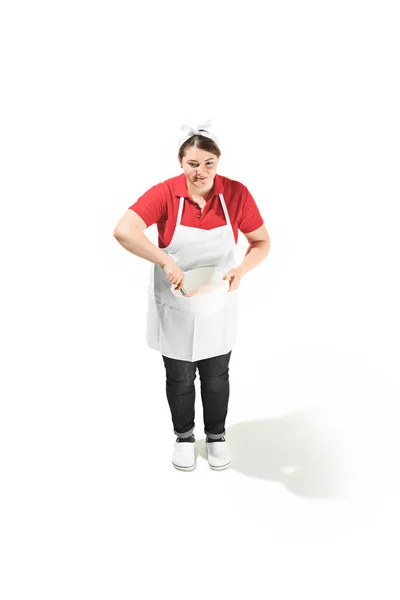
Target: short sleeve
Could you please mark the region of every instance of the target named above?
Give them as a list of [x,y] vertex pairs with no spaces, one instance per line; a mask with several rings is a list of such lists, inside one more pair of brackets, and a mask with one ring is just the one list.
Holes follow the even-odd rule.
[[144,221],[147,227],[155,223],[166,220],[167,216],[167,191],[166,187],[163,183],[159,183],[148,190],[141,196],[129,208],[137,213]]
[[252,232],[262,226],[264,222],[256,203],[253,197],[245,185],[242,186],[241,201],[241,207],[240,216],[237,223],[239,230],[244,234]]

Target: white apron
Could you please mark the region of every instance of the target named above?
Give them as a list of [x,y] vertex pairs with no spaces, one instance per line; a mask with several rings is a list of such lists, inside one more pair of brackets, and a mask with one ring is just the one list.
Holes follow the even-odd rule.
[[[226,292],[223,306],[211,315],[196,315],[185,311],[182,305],[171,290],[171,284],[168,280],[165,271],[157,264],[152,264],[148,292],[148,303],[146,341],[150,347],[161,352],[166,357],[194,362],[228,353],[236,342],[238,331],[238,289]],[[184,272],[198,267],[217,266],[227,271],[236,267],[236,258],[235,254],[236,244],[227,208],[222,194],[219,195],[227,224],[208,230],[181,225],[181,221],[185,197],[180,198],[177,222],[173,237],[168,247],[160,249],[169,255]]]

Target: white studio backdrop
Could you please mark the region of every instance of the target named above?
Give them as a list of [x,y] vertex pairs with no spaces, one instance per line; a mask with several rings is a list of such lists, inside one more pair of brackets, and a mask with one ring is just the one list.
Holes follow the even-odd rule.
[[[399,26],[394,2],[206,3],[194,5],[179,3],[80,2],[4,3],[0,20],[3,89],[1,119],[2,194],[1,247],[3,256],[1,474],[3,586],[4,599],[25,598],[40,589],[42,598],[117,598],[176,596],[176,545],[189,529],[195,538],[194,558],[207,558],[206,545],[215,533],[225,546],[218,565],[228,573],[221,582],[209,564],[212,586],[191,570],[193,554],[181,556],[180,583],[196,598],[207,592],[260,592],[265,561],[272,566],[267,589],[280,599],[293,592],[336,599],[346,578],[348,590],[386,591],[393,559],[391,540],[400,527],[396,508],[400,495],[397,475],[399,400],[399,254],[397,208],[399,200]],[[181,172],[176,154],[181,123],[197,124],[210,117],[222,150],[218,173],[245,183],[254,197],[272,241],[269,256],[241,280],[239,340],[232,353],[228,439],[242,451],[224,479],[211,478],[205,468],[184,479],[174,472],[168,458],[174,438],[165,392],[165,373],[161,356],[145,345],[148,276],[152,264],[127,252],[113,237],[114,227],[127,208],[150,187]],[[196,381],[196,436],[203,437],[199,380]],[[242,262],[248,244],[240,232],[236,260]],[[144,232],[157,245],[155,224]],[[331,564],[339,576],[332,582]]]

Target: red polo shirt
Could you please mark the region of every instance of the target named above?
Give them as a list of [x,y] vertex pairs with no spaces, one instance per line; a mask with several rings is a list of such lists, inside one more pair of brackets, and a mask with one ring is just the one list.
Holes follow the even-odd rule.
[[165,248],[171,243],[177,220],[180,197],[185,197],[181,222],[182,225],[208,230],[227,224],[218,194],[222,192],[232,225],[236,244],[238,239],[238,228],[243,233],[250,233],[265,224],[254,199],[247,188],[241,183],[224,176],[216,174],[214,178],[213,195],[209,198],[202,212],[197,203],[189,198],[186,180],[186,175],[183,173],[178,176],[166,180],[154,186],[147,191],[129,208],[133,210],[143,219],[148,227],[157,222],[158,232],[158,244],[160,248]]

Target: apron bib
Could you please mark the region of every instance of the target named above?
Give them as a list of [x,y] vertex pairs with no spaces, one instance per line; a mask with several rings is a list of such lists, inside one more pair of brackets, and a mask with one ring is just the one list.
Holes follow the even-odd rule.
[[[165,272],[158,264],[152,264],[148,290],[148,300],[146,342],[152,348],[159,351],[166,357],[193,362],[229,353],[236,342],[238,331],[238,290],[226,292],[223,304],[215,313],[205,315],[188,313],[182,309],[182,305],[173,293]],[[160,249],[169,255],[184,272],[198,267],[217,266],[227,271],[237,266],[235,253],[236,245],[233,230],[223,195],[219,194],[226,221],[226,225],[207,230],[182,225],[181,221],[185,197],[180,198],[177,223],[172,240],[168,247]]]

